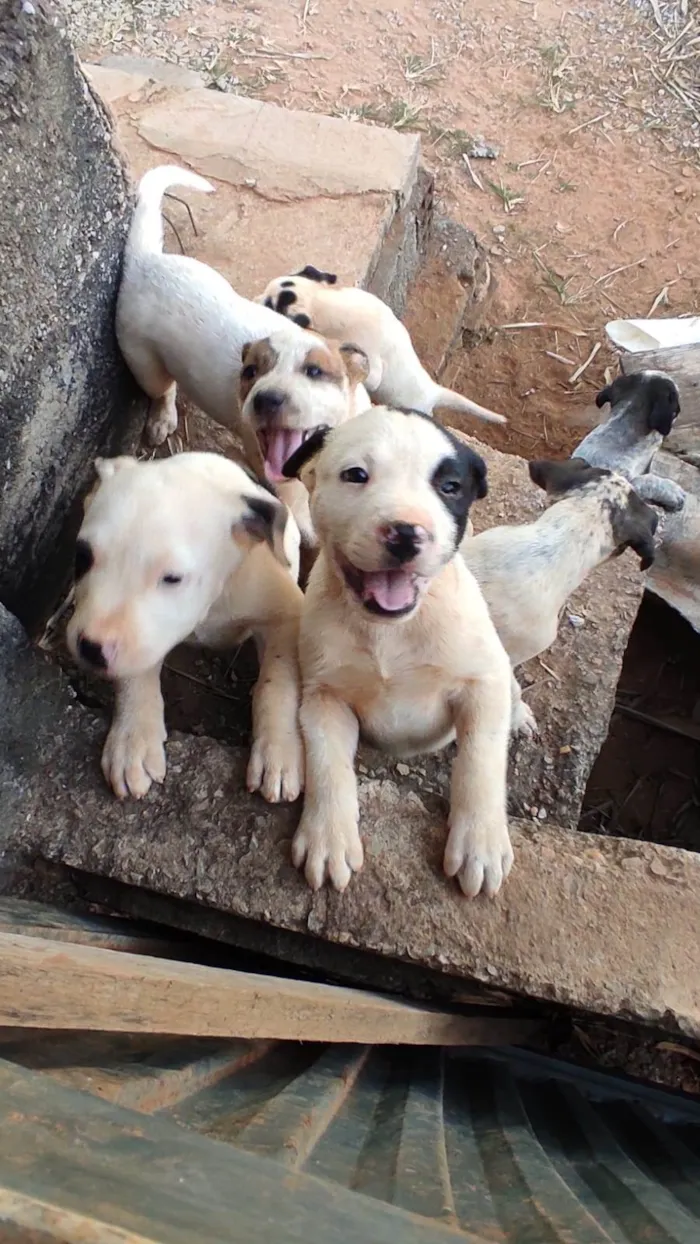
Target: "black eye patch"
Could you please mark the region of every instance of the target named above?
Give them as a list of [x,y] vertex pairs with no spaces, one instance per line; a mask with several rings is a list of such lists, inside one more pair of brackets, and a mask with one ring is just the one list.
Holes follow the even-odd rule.
[[304,313],[297,313],[292,318],[295,323],[305,329],[310,327],[311,321],[310,317]]
[[482,460],[465,446],[464,452],[460,452],[443,458],[434,471],[430,482],[440,500],[454,520],[456,528],[456,544],[460,544],[465,532],[470,506],[477,497],[485,495],[485,468]]
[[297,301],[297,296],[292,289],[283,289],[278,296],[276,301],[275,308],[280,314],[285,314],[286,310]]
[[90,545],[86,540],[78,539],[76,544],[75,557],[74,577],[76,582],[86,575],[94,564],[94,556]]

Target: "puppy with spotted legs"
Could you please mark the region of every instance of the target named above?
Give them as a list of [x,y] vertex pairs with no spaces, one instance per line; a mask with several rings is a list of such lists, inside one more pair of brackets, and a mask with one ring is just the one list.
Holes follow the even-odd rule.
[[680,411],[679,391],[671,377],[662,372],[647,370],[618,377],[598,393],[595,404],[600,408],[610,403],[609,418],[591,431],[575,449],[572,457],[582,459],[592,466],[607,468],[623,475],[631,481],[640,497],[669,511],[682,510],[686,493],[676,482],[653,473],[653,462],[657,451],[671,431]]
[[298,525],[304,545],[311,550],[316,542],[309,511],[308,495],[301,481],[285,479],[282,473],[285,462],[314,431],[321,427],[334,427],[371,407],[364,383],[370,366],[364,352],[353,344],[333,342],[311,333],[304,334],[303,340],[292,339],[284,329],[261,341],[243,345],[239,391],[241,411],[240,432],[247,459],[260,478],[266,478],[290,510]]
[[270,310],[275,310],[301,327],[313,329],[329,338],[353,342],[365,352],[370,364],[366,386],[374,401],[396,408],[410,408],[431,416],[439,407],[475,416],[487,422],[506,423],[504,417],[435,382],[422,366],[414,349],[408,330],[381,299],[361,288],[338,285],[336,276],[308,265],[298,273],[274,279],[256,300]]
[[303,594],[298,586],[299,533],[285,506],[232,460],[211,453],[185,453],[168,458],[142,462],[126,457],[97,461],[98,484],[88,497],[76,549],[75,610],[66,632],[69,649],[82,666],[114,683],[117,704],[102,756],[103,775],[118,797],[142,797],[166,776],[165,729],[159,671],[173,647],[183,642],[211,647],[235,647],[252,634],[258,647],[260,672],[253,696],[253,739],[246,784],[270,801],[296,800],[303,785],[303,748],[298,722],[300,688],[297,648]]
[[226,279],[211,267],[191,257],[163,252],[162,196],[171,186],[184,186],[209,194],[215,187],[194,172],[175,166],[162,166],[149,170],[139,181],[135,210],[126,242],[116,310],[116,334],[121,352],[139,385],[152,401],[145,434],[152,445],[161,444],[177,427],[176,395],[178,386],[205,413],[223,426],[238,430],[237,385],[243,344],[281,329],[291,338],[302,341],[306,334],[293,322],[284,323],[276,313],[237,294]]
[[506,772],[510,717],[510,664],[477,584],[458,552],[471,503],[486,494],[486,465],[474,451],[422,414],[376,407],[331,430],[314,433],[296,452],[283,469],[286,476],[299,476],[309,490],[311,514],[320,547],[304,600],[299,646],[302,683],[301,724],[306,754],[306,792],[303,812],[292,846],[293,859],[315,890],[327,879],[341,891],[363,864],[354,760],[360,732],[372,744],[397,757],[437,751],[456,738],[444,869],[468,897],[496,894],[510,870],[513,858],[506,816]]
[[[559,619],[569,597],[596,567],[630,547],[638,555],[642,572],[650,568],[655,556],[654,537],[659,519],[652,507],[643,502],[627,479],[606,469],[592,467],[579,458],[566,461],[534,461],[529,464],[530,479],[546,492],[553,503],[536,521],[523,525],[494,527],[462,541],[461,554],[479,585],[500,638],[514,668],[545,651],[556,639]],[[520,684],[512,674],[512,731],[532,736],[537,730],[536,718],[522,698]]]

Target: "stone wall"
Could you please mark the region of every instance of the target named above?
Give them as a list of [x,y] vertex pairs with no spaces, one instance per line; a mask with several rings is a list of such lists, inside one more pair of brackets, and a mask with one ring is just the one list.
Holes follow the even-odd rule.
[[115,453],[132,441],[143,416],[143,400],[121,360],[113,332],[113,315],[123,242],[130,215],[129,188],[122,163],[113,144],[109,117],[84,80],[61,23],[60,10],[45,0],[0,0],[0,550],[0,600],[33,631],[40,627],[66,582],[72,556],[70,536],[79,516],[76,501],[90,477],[92,460],[98,453]]

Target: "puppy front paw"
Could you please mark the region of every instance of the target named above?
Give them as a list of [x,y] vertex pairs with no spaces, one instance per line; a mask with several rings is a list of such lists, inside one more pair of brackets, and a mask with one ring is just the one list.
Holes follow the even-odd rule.
[[506,822],[479,822],[454,818],[451,822],[444,858],[444,872],[449,877],[456,877],[461,889],[467,898],[473,898],[482,892],[489,897],[495,896],[510,872],[513,862],[513,851]]
[[273,803],[296,801],[304,787],[304,752],[303,743],[299,733],[295,731],[288,737],[281,740],[262,734],[254,740],[247,769],[246,784],[249,792],[259,791],[266,800]]
[[151,446],[157,447],[164,443],[167,439],[171,435],[177,430],[178,420],[177,410],[174,402],[159,399],[153,401],[146,423],[146,439]]
[[359,872],[364,862],[363,848],[356,822],[351,820],[333,825],[304,812],[292,843],[292,859],[296,868],[304,868],[306,880],[313,890],[319,890],[328,878],[336,890],[342,891],[347,887],[353,872]]
[[166,773],[166,762],[164,746],[166,732],[161,724],[135,721],[130,723],[113,723],[104,745],[101,763],[103,775],[117,797],[123,799],[130,795],[138,800],[146,795],[153,782],[162,783]]
[[513,709],[511,717],[511,734],[521,735],[527,738],[531,738],[536,737],[539,733],[538,723],[531,709],[524,701],[520,701]]

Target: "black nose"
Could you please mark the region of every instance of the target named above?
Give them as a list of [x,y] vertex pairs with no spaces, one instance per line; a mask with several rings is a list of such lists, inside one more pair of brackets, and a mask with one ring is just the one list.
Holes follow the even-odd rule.
[[422,542],[419,530],[414,524],[403,522],[397,522],[387,526],[385,530],[385,543],[393,558],[400,563],[408,562],[416,556],[421,546]]
[[253,400],[253,405],[254,411],[257,415],[267,417],[273,416],[277,414],[285,402],[285,395],[279,391],[274,389],[263,389],[256,393]]
[[78,652],[81,658],[88,664],[97,669],[107,669],[107,661],[104,655],[101,645],[82,636],[79,640],[78,645]]

